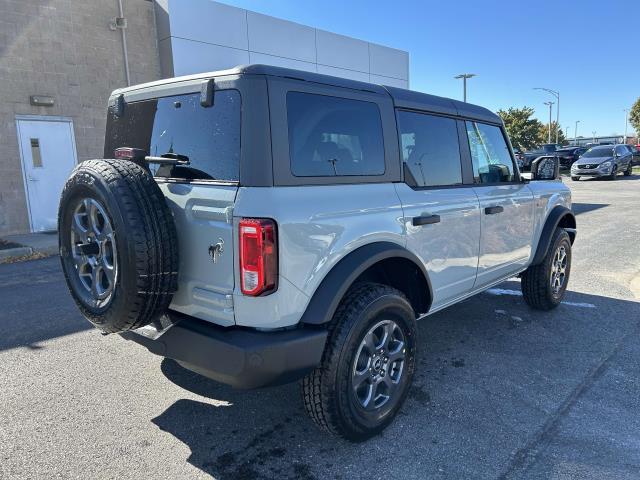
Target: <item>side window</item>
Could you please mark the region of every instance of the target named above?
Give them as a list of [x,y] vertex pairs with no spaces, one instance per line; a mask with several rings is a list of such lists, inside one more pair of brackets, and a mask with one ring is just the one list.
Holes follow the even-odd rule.
[[622,156],[627,155],[628,151],[627,153],[626,147],[622,146],[618,146],[617,148],[616,146],[616,153],[620,156]]
[[287,97],[287,112],[291,168],[292,174],[299,177],[316,176],[350,176],[383,175],[385,171],[385,163],[382,126],[380,112],[376,103],[329,96],[296,92],[288,92]]
[[454,119],[425,114],[402,111],[399,111],[397,117],[403,160],[411,172],[418,186],[439,186],[456,185],[462,183],[461,163],[457,127]]
[[474,175],[476,183],[503,183],[516,181],[516,177],[514,165],[506,142],[503,133],[499,127],[476,122],[467,121],[466,126],[472,159]]

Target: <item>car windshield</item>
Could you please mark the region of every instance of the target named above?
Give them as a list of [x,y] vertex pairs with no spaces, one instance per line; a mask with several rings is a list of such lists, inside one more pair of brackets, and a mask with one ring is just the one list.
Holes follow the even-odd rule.
[[582,155],[582,158],[592,158],[613,157],[613,149],[609,147],[610,148],[592,148]]
[[542,146],[542,150],[545,152],[553,152],[557,150],[557,148],[555,144],[547,144]]

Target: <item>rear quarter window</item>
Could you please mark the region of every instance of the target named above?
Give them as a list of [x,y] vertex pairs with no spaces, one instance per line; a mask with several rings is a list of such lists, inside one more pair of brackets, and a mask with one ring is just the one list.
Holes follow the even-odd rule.
[[355,176],[383,175],[385,171],[385,163],[382,124],[378,105],[372,102],[299,92],[287,92],[287,112],[289,147],[291,171],[294,176],[305,177]]
[[241,101],[240,93],[236,90],[221,90],[215,92],[214,105],[207,108],[200,106],[200,93],[164,97],[125,104],[124,114],[119,117],[109,111],[105,142],[105,158],[112,158],[117,147],[133,147],[142,149],[152,156],[161,156],[172,152],[189,157],[190,165],[159,169],[152,165],[152,170],[156,176],[194,180],[210,180],[239,181]]

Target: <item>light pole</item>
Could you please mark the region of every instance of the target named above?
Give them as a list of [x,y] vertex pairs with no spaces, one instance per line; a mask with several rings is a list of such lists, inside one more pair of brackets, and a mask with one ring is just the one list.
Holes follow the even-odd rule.
[[549,106],[549,119],[548,138],[548,142],[546,143],[551,143],[551,132],[552,112],[552,105],[556,102],[552,102],[550,101],[548,102],[544,102],[544,104]]
[[592,139],[592,143],[596,144],[595,143],[595,137],[597,132],[596,131],[592,131],[592,135],[593,135]]
[[[535,87],[534,90],[540,90],[545,91],[551,94],[556,98],[557,104],[557,108],[556,121],[557,125],[556,130],[556,143],[558,143],[558,136],[559,120],[560,92],[551,89],[540,87]],[[551,142],[550,138],[548,143],[552,143]]]
[[580,123],[580,120],[576,120],[578,121],[575,121],[574,139],[574,145],[577,145],[577,133],[578,123]]
[[624,142],[622,143],[626,144],[627,140],[627,135],[628,119],[628,115],[629,109],[624,109],[625,115],[625,123],[624,138]]
[[476,76],[476,74],[468,73],[458,75],[453,78],[456,79],[462,79],[463,81],[463,100],[466,104],[467,100],[467,79],[469,79],[475,76]]

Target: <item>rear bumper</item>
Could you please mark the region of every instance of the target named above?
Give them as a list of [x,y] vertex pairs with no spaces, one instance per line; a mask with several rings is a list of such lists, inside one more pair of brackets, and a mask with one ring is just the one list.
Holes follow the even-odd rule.
[[120,333],[122,337],[145,346],[152,353],[173,359],[188,369],[220,382],[239,388],[254,388],[291,382],[303,377],[320,363],[326,340],[327,333],[326,329],[305,327],[271,332],[263,332],[239,328],[224,328],[184,315],[172,315],[172,324],[156,337],[131,331]]

